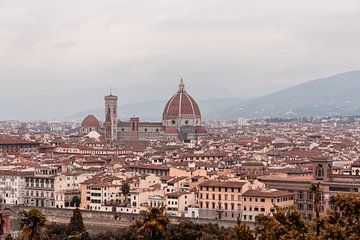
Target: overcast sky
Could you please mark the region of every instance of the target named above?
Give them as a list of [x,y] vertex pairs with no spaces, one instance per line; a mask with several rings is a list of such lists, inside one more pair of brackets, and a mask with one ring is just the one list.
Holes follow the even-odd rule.
[[231,90],[248,89],[267,86],[285,87],[309,80],[351,70],[360,70],[360,0],[260,0],[217,0],[96,0],[59,1],[53,0],[0,0],[0,92],[2,96],[54,93],[96,86],[106,89],[110,86],[162,84],[177,84],[181,76],[189,84],[206,84],[221,85]]

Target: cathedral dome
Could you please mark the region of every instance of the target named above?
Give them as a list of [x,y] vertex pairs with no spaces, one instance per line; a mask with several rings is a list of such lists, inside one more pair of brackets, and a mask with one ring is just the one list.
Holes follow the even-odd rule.
[[192,117],[201,118],[201,115],[199,107],[195,100],[185,91],[185,86],[182,80],[180,81],[178,92],[174,95],[172,97],[167,103],[165,106],[163,114],[163,118],[164,120],[175,119],[181,117]]
[[100,126],[99,122],[95,116],[93,115],[87,115],[89,116],[85,117],[81,124],[81,127],[84,128],[90,128],[88,127],[96,128],[100,128]]

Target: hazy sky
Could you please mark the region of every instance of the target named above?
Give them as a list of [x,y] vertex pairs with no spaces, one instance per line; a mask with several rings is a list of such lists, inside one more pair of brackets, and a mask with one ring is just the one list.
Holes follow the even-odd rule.
[[111,86],[154,84],[177,84],[181,76],[190,84],[207,84],[222,85],[229,89],[250,89],[267,86],[289,86],[300,82],[360,68],[360,0],[246,0],[193,0],[77,0],[73,1],[39,0],[0,0],[0,95],[5,96],[24,94],[58,93],[66,90],[97,86],[107,88]]

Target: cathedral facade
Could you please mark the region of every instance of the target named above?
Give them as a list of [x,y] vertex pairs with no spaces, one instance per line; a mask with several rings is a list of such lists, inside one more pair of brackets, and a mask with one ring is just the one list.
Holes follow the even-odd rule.
[[186,92],[184,82],[181,80],[178,91],[172,96],[165,106],[162,117],[162,121],[156,122],[141,122],[138,117],[134,117],[127,121],[118,120],[117,111],[117,97],[111,94],[105,97],[105,114],[104,131],[105,139],[109,141],[121,140],[130,141],[139,141],[161,139],[169,139],[185,141],[189,141],[208,134],[206,130],[202,125],[200,108],[194,99]]

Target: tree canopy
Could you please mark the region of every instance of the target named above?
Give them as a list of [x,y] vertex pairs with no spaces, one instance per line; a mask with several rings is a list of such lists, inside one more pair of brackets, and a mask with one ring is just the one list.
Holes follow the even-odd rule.
[[48,224],[45,217],[42,212],[38,209],[35,208],[28,211],[23,211],[21,221],[21,229],[22,239],[25,240],[40,240],[46,238],[47,232]]
[[83,221],[81,212],[79,208],[76,208],[73,210],[73,214],[70,220],[67,230],[67,234],[70,235],[77,235],[87,231],[86,230]]

